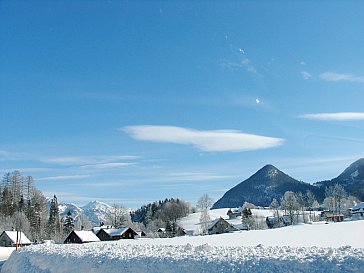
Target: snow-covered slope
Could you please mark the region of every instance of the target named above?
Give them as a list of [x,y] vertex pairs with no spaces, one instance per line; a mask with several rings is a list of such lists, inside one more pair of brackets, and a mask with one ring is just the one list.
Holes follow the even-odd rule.
[[293,226],[272,230],[246,231],[227,234],[205,236],[188,236],[164,239],[148,239],[122,240],[115,242],[104,242],[79,245],[34,245],[13,253],[3,267],[3,271],[8,273],[43,272],[61,273],[66,272],[171,272],[333,272],[363,272],[364,264],[364,241],[360,239],[364,228],[364,221]]
[[[178,221],[178,225],[185,229],[188,233],[189,234],[198,234],[201,227],[200,220],[201,214],[202,213],[198,212],[189,215],[183,218],[182,218]],[[222,209],[217,209],[209,210],[209,214],[211,221],[220,217],[226,220],[230,218],[228,217],[227,213],[228,209],[224,208]],[[273,214],[271,210],[256,209],[252,209],[252,213],[254,216],[263,217],[271,216]],[[231,224],[236,225],[241,224],[241,217],[229,221]]]

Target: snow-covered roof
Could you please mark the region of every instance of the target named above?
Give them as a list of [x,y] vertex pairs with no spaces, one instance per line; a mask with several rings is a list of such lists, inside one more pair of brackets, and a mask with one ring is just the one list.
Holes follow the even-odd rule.
[[121,236],[130,228],[126,227],[125,228],[113,229],[103,229],[106,233],[112,237],[115,236]]
[[224,219],[220,218],[216,218],[218,219],[213,220],[210,225],[209,225],[207,229],[209,230],[210,229],[214,226],[215,226],[216,223]]
[[83,242],[97,242],[101,240],[91,231],[73,231],[81,240]]
[[102,225],[104,226],[100,226],[94,227],[92,229],[93,233],[97,234],[101,229],[111,229],[115,227],[108,225]]
[[[5,235],[3,234],[6,234],[8,238],[12,241],[13,244],[16,244],[17,235],[17,231],[4,231],[1,236],[1,237]],[[31,244],[31,242],[26,236],[23,232],[18,232],[18,243],[21,244]]]
[[362,203],[358,203],[356,206],[355,205],[352,209],[353,212],[358,211],[361,209],[362,210],[364,210],[364,202],[360,202]]

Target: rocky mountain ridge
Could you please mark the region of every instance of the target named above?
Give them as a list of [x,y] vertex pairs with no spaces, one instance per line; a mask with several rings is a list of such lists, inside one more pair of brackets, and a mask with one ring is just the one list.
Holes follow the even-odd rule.
[[364,201],[364,157],[354,162],[347,168],[336,178],[311,184],[296,180],[278,169],[272,165],[266,165],[250,177],[229,190],[212,206],[212,209],[223,208],[239,207],[245,202],[250,202],[260,206],[269,206],[273,198],[279,199],[283,196],[285,191],[302,192],[304,193],[309,190],[314,193],[317,199],[321,201],[323,200],[325,193],[325,188],[333,185],[337,183],[343,186],[348,193]]

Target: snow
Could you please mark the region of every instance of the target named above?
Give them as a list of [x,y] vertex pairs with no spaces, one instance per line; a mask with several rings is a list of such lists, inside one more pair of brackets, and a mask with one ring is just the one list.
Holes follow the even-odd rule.
[[[186,230],[188,234],[198,234],[200,229],[201,229],[201,224],[200,222],[201,214],[202,213],[198,212],[189,215],[185,217],[178,221],[178,225]],[[224,208],[220,209],[209,210],[209,215],[212,221],[221,217],[222,218],[226,220],[231,224],[235,226],[239,226],[241,223],[241,217],[239,217],[235,219],[230,219],[229,221],[229,218],[227,214],[228,209],[227,208]],[[251,209],[252,213],[254,216],[261,217],[265,219],[268,216],[273,216],[273,212],[271,210],[259,209]],[[236,209],[232,209],[233,211]],[[307,212],[308,216],[309,212]]]
[[351,174],[351,177],[354,178],[358,177],[359,173],[357,169],[356,171]]
[[97,242],[101,240],[91,231],[74,231],[75,234],[80,238],[82,242]]
[[7,260],[8,258],[15,249],[15,247],[1,247],[0,245],[0,261]]
[[364,240],[360,240],[364,226],[364,220],[358,221],[324,224],[325,223],[304,224],[271,230],[243,231],[219,235],[199,236],[188,236],[172,238],[123,240],[75,245],[71,244],[63,245],[51,244],[30,246],[13,253],[9,259],[3,266],[2,270],[9,273],[42,272],[62,273],[67,272],[172,272],[363,272],[364,264]]
[[121,236],[129,229],[127,228],[121,228],[119,229],[104,229],[104,231],[108,234],[113,237],[114,236]]

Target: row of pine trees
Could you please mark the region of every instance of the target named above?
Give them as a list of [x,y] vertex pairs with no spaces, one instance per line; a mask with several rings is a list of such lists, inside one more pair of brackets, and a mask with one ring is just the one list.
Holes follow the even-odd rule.
[[65,219],[60,219],[57,197],[55,195],[49,205],[43,193],[37,189],[31,176],[24,176],[18,171],[5,173],[0,184],[0,230],[15,230],[22,231],[34,242],[38,242],[44,240],[53,240],[59,242],[63,240],[65,236],[74,228],[74,222],[70,211]]

